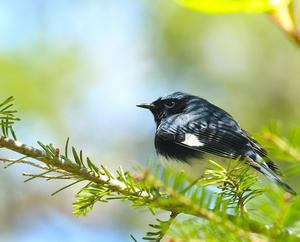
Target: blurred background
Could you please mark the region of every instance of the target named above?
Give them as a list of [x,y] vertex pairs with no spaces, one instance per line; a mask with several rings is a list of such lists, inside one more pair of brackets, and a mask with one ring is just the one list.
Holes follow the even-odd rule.
[[[184,91],[199,95],[224,108],[240,121],[241,125],[251,133],[256,133],[272,120],[281,120],[286,128],[299,123],[300,57],[299,48],[287,39],[267,16],[242,14],[220,15],[206,15],[179,7],[171,1],[121,0],[80,0],[76,1],[66,0],[27,0],[0,1],[0,100],[12,95],[16,97],[16,107],[22,120],[16,127],[17,135],[22,142],[36,146],[37,140],[63,147],[67,137],[71,137],[71,144],[81,149],[96,162],[104,164],[113,169],[120,165],[130,170],[136,163],[144,165],[150,160],[158,160],[153,147],[154,123],[151,114],[134,106],[138,103],[152,101],[159,96],[175,91]],[[102,241],[106,242],[131,241],[130,233],[139,239],[147,229],[147,224],[154,222],[153,216],[128,208],[127,204],[116,201],[108,204],[97,204],[92,213],[84,218],[72,216],[72,202],[79,185],[53,196],[49,195],[65,184],[64,182],[48,182],[37,180],[24,184],[21,171],[34,171],[29,167],[15,166],[5,169],[0,165],[0,241],[16,242],[55,241]],[[9,155],[0,149],[0,156]],[[294,178],[290,185],[298,183]]]

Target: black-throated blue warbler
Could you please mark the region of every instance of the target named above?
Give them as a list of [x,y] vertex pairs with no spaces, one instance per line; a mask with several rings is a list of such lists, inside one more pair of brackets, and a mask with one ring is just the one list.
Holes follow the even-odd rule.
[[152,113],[156,124],[155,143],[156,150],[159,154],[168,159],[173,159],[189,163],[190,159],[196,159],[200,162],[205,158],[207,154],[227,159],[239,159],[244,161],[256,170],[265,175],[291,194],[297,193],[285,182],[279,177],[279,173],[277,165],[268,158],[266,150],[244,130],[240,126],[230,114],[200,97],[180,92],[176,92],[164,97],[161,97],[149,104],[139,104],[138,107],[149,109]]

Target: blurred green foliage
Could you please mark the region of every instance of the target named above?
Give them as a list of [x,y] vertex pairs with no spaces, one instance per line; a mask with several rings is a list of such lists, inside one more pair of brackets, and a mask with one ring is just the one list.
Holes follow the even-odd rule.
[[32,48],[27,49],[23,52],[13,53],[0,53],[0,69],[1,87],[0,94],[10,93],[18,98],[18,106],[26,112],[34,113],[38,113],[46,117],[51,120],[58,112],[61,108],[62,103],[68,102],[76,96],[76,92],[70,91],[74,88],[72,77],[71,77],[78,66],[79,62],[75,49],[68,49],[57,51],[53,47],[40,45],[37,42],[36,46],[32,46]]

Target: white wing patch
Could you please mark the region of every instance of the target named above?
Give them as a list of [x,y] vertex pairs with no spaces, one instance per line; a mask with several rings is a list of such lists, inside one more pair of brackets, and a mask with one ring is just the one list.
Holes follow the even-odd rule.
[[187,133],[186,135],[185,133],[185,140],[181,142],[184,144],[192,147],[199,147],[204,146],[204,143],[200,142],[197,136],[192,134]]

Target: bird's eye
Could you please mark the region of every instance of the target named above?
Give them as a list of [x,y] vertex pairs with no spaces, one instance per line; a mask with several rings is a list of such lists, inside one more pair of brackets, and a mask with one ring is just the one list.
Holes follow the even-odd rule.
[[174,107],[175,105],[175,101],[172,101],[171,100],[167,101],[164,105],[166,108],[170,109]]

